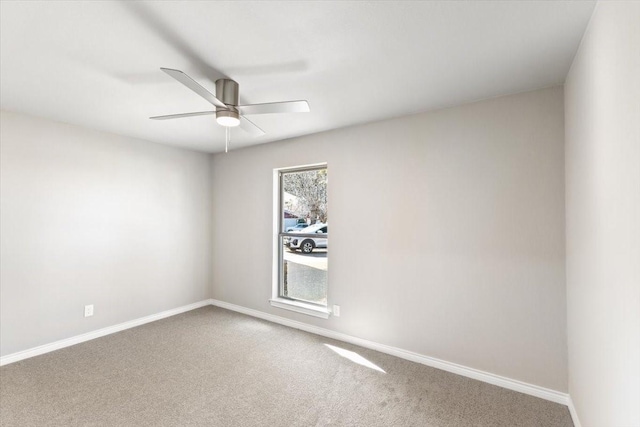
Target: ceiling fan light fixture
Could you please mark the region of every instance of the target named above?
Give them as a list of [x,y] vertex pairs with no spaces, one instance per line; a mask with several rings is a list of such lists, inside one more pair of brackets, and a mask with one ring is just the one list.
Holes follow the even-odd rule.
[[240,124],[239,113],[234,111],[230,111],[220,111],[216,112],[216,120],[219,125],[226,127],[235,127]]

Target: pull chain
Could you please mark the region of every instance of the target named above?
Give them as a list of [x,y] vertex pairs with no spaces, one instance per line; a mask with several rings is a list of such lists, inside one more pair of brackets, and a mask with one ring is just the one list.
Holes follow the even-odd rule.
[[225,142],[226,140],[225,149],[225,153],[228,153],[228,151],[230,140],[230,129],[229,127],[225,127]]

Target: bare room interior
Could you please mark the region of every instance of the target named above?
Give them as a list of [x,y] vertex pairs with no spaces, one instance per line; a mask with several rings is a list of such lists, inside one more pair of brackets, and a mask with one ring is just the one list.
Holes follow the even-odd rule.
[[640,1],[1,1],[0,10],[0,426],[423,426],[640,427]]

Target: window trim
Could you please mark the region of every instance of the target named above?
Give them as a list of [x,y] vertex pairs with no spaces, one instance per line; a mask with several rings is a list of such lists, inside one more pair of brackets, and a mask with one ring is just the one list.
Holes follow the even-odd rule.
[[269,300],[271,306],[304,314],[321,318],[328,319],[331,313],[328,307],[324,307],[316,304],[306,303],[292,299],[278,298],[273,298]]
[[272,235],[273,247],[272,297],[269,300],[271,306],[312,316],[321,318],[328,319],[331,313],[328,296],[327,297],[327,305],[316,304],[283,297],[280,295],[281,285],[280,270],[283,260],[283,252],[280,247],[280,240],[281,234],[289,234],[284,231],[283,222],[283,218],[281,218],[281,209],[283,205],[282,176],[283,173],[318,169],[328,169],[328,165],[326,162],[292,167],[277,168],[273,170],[273,231]]

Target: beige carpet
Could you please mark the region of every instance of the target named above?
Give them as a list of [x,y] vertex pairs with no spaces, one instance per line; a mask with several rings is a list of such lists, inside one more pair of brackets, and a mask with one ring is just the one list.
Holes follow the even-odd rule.
[[5,426],[134,426],[376,426],[572,426],[568,409],[563,406],[373,351],[299,331],[218,308],[206,307],[0,368],[0,425]]

